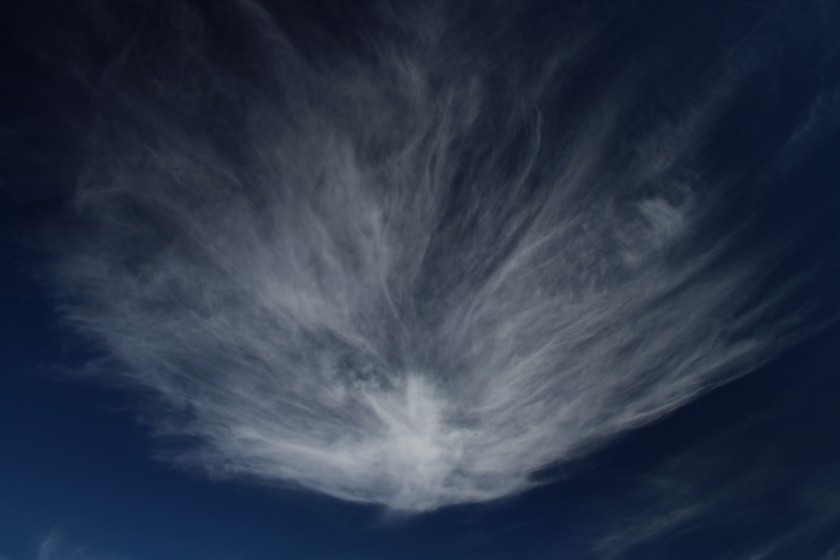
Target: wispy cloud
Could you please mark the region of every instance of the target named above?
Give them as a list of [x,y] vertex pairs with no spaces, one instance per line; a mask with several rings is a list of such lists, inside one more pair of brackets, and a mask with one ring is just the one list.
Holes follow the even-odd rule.
[[840,558],[840,545],[834,547],[826,553],[822,560],[835,560]]
[[69,542],[66,536],[59,532],[53,532],[46,536],[39,544],[35,557],[36,560],[107,560],[102,556],[97,554],[85,547],[76,545]]
[[[774,395],[766,394],[765,402],[740,413],[738,422],[712,437],[691,445],[656,468],[646,470],[641,480],[628,479],[622,492],[632,500],[620,509],[630,513],[612,515],[603,536],[592,541],[591,551],[598,558],[674,557],[706,540],[715,540],[718,535],[734,534],[739,536],[714,552],[720,558],[743,560],[783,559],[794,557],[822,559],[826,551],[818,544],[834,534],[840,514],[836,501],[838,457],[832,451],[836,438],[830,427],[836,423],[835,408],[830,397],[834,377],[830,372],[810,371],[810,383],[790,383]],[[809,428],[811,432],[809,445],[796,448]],[[801,402],[808,402],[812,410],[802,411]]]
[[489,85],[499,78],[463,36],[440,24],[400,30],[413,39],[375,41],[367,54],[311,63],[254,3],[241,2],[227,23],[241,33],[249,64],[236,65],[208,47],[214,37],[200,17],[175,2],[154,40],[169,45],[166,49],[136,37],[96,86],[101,113],[76,199],[76,228],[56,269],[68,321],[101,345],[108,359],[103,371],[155,393],[145,417],[163,434],[190,436],[191,445],[176,450],[176,459],[217,474],[295,485],[345,499],[414,512],[508,496],[534,485],[531,475],[636,426],[655,420],[712,387],[745,373],[786,345],[796,316],[777,321],[786,289],[757,298],[754,287],[770,265],[772,250],[736,260],[727,255],[735,231],[715,231],[711,216],[717,196],[691,165],[733,79],[731,66],[720,67],[721,87],[698,83],[699,95],[666,118],[627,122],[646,101],[624,78],[588,94],[589,102],[561,115],[553,108],[584,54],[554,53],[539,79],[529,81],[519,61],[505,60],[506,85]]

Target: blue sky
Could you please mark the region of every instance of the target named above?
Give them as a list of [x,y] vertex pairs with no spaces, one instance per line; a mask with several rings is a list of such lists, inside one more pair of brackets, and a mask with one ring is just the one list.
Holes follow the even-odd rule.
[[840,495],[838,301],[840,96],[839,10],[832,2],[581,2],[463,3],[223,2],[51,3],[12,2],[2,31],[6,58],[0,203],[0,321],[4,342],[0,381],[0,560],[520,558],[774,560],[840,558]]

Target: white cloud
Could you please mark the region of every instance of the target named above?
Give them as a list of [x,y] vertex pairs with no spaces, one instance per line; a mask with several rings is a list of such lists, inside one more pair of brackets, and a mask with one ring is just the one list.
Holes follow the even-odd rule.
[[[149,91],[121,86],[119,66],[100,87],[103,112],[77,198],[79,233],[56,269],[66,295],[65,316],[79,330],[100,343],[109,358],[105,371],[156,393],[146,416],[161,433],[191,436],[196,444],[176,451],[177,459],[213,473],[295,485],[348,500],[413,512],[504,497],[531,487],[533,473],[667,413],[714,386],[736,377],[784,346],[786,339],[765,321],[777,309],[778,297],[754,298],[753,284],[768,266],[761,256],[735,262],[725,256],[731,233],[707,231],[711,196],[698,197],[689,163],[703,132],[696,106],[686,107],[686,117],[631,134],[646,139],[644,151],[616,141],[629,100],[616,93],[593,95],[589,111],[565,117],[567,132],[547,134],[531,107],[536,97],[490,89],[477,65],[470,76],[457,69],[471,66],[449,50],[443,62],[435,46],[380,48],[377,63],[310,67],[261,11],[248,5],[262,77],[249,77],[203,56],[199,49],[166,51],[166,72]],[[710,117],[721,100],[714,97],[701,112]],[[202,44],[201,37],[186,37],[182,44]],[[559,66],[553,80],[567,79]]]
[[73,545],[67,542],[66,538],[58,532],[54,532],[45,537],[39,545],[35,556],[36,560],[95,560],[100,557],[95,555],[84,547]]

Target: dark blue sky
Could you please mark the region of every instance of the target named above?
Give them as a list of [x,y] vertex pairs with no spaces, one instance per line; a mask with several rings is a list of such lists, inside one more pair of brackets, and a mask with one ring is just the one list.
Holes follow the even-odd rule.
[[218,2],[53,3],[45,0],[4,7],[0,220],[0,560],[333,559],[840,559],[840,325],[840,191],[840,9],[833,1],[723,2],[464,2],[418,6],[344,2]]

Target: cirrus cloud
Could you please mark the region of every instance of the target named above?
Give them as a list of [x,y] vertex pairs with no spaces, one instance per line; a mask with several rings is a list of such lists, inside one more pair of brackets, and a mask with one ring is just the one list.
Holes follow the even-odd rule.
[[534,475],[634,427],[658,419],[703,392],[744,373],[785,345],[797,317],[781,318],[787,288],[758,297],[757,287],[777,256],[775,248],[734,259],[729,246],[740,232],[715,229],[714,212],[721,197],[704,180],[694,163],[710,127],[745,68],[729,63],[697,78],[697,94],[666,117],[640,117],[647,102],[632,68],[604,87],[589,84],[585,102],[569,92],[598,30],[575,31],[534,77],[512,56],[499,60],[506,85],[455,26],[414,21],[409,40],[382,38],[364,53],[315,62],[276,27],[272,16],[253,3],[238,3],[228,24],[249,34],[240,38],[251,67],[213,49],[213,33],[201,15],[174,3],[153,39],[133,37],[95,87],[102,115],[91,133],[90,152],[75,200],[76,220],[55,270],[68,322],[102,346],[105,372],[153,392],[145,417],[162,434],[189,436],[190,445],[177,449],[174,459],[214,473],[312,489],[341,499],[415,512],[509,496],[535,485]]

